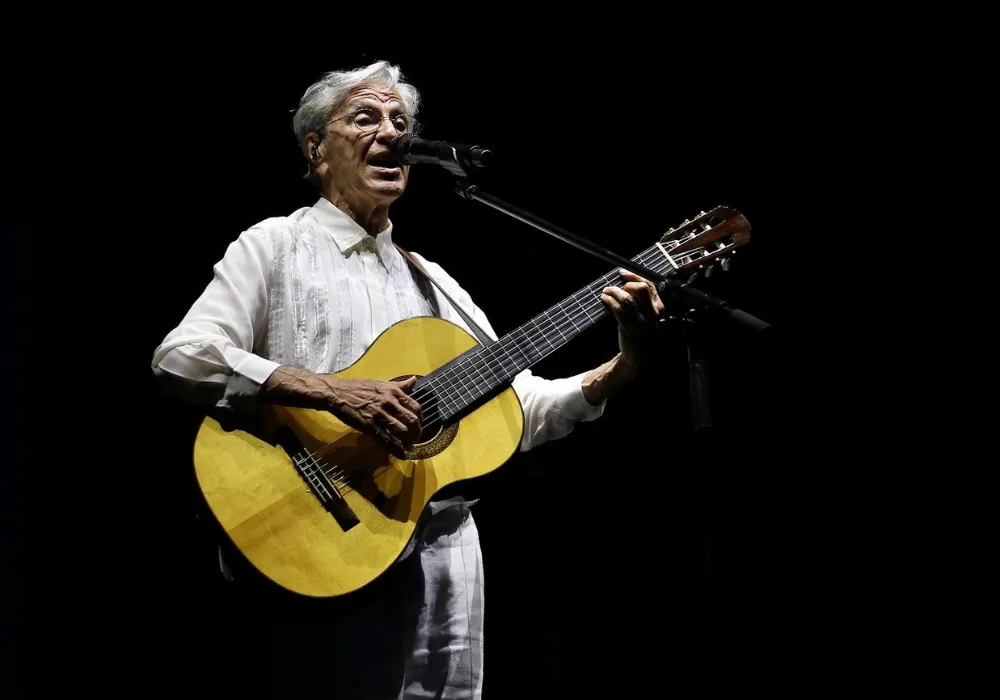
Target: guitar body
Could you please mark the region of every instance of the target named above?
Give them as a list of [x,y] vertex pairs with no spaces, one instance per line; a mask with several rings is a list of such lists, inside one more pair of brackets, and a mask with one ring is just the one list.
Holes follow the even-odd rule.
[[[260,425],[250,429],[225,427],[215,417],[204,418],[196,437],[193,457],[197,481],[212,513],[239,551],[265,576],[288,591],[311,597],[335,597],[358,590],[384,573],[404,552],[428,503],[443,487],[490,473],[505,463],[519,449],[525,419],[515,390],[508,388],[454,423],[441,429],[399,459],[325,411],[269,406],[262,412]],[[387,329],[353,365],[333,374],[337,377],[386,380],[430,373],[476,345],[476,340],[459,326],[438,318],[420,317],[402,321]],[[295,448],[274,442],[281,429],[294,435]],[[335,501],[336,516],[322,499]],[[320,471],[328,480],[318,481]]]

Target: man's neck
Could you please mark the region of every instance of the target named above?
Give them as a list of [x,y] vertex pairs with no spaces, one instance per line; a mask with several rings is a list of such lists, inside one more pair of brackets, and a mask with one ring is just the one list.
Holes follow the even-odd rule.
[[339,193],[334,191],[327,191],[323,193],[324,197],[358,224],[371,236],[376,236],[388,226],[388,206],[370,205],[366,206],[361,203],[349,201]]

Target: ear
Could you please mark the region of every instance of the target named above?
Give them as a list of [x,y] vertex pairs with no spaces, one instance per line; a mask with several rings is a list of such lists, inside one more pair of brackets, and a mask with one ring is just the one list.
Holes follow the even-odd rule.
[[307,145],[307,157],[314,167],[322,160],[322,148],[320,147],[321,139],[317,133],[310,132],[306,137]]

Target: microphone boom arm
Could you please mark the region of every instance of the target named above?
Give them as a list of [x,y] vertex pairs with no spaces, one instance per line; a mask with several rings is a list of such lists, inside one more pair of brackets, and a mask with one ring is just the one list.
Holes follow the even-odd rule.
[[536,228],[591,255],[630,271],[654,283],[659,293],[663,294],[667,289],[693,309],[719,312],[730,320],[758,331],[767,329],[770,324],[741,310],[730,307],[724,300],[713,297],[693,287],[689,283],[672,276],[664,276],[640,264],[619,255],[590,241],[554,225],[530,213],[507,204],[498,198],[484,192],[477,186],[469,182],[462,174],[457,177],[456,192],[465,199],[478,201]]
[[572,233],[547,222],[522,209],[508,205],[497,198],[483,191],[473,184],[459,180],[457,188],[458,194],[464,198],[481,202],[515,218],[614,265],[627,269],[655,283],[660,290],[667,279],[650,269]]

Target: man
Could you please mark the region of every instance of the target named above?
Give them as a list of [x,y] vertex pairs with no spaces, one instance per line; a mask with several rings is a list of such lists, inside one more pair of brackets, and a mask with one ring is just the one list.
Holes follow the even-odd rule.
[[[329,73],[305,91],[292,123],[308,167],[307,176],[322,193],[316,203],[284,217],[269,218],[243,232],[228,248],[205,292],[154,352],[153,370],[167,392],[228,410],[249,411],[262,402],[326,410],[357,430],[373,435],[389,449],[410,446],[420,433],[421,407],[408,393],[414,382],[342,379],[330,375],[356,361],[383,330],[406,317],[436,314],[473,332],[447,297],[463,308],[491,337],[497,338],[486,317],[453,277],[415,252],[414,256],[448,295],[425,283],[392,242],[391,204],[404,193],[410,172],[393,157],[388,144],[400,133],[414,131],[419,102],[417,89],[403,82],[398,68],[379,61],[359,70]],[[273,693],[282,697],[332,689],[336,698],[478,698],[482,688],[483,578],[481,552],[469,502],[461,500],[430,504],[409,552],[360,604],[333,619],[297,616],[277,623],[271,674]],[[625,288],[608,287],[601,298],[619,322],[620,353],[599,367],[574,377],[543,379],[526,370],[512,382],[525,416],[522,451],[569,434],[577,423],[593,420],[603,414],[607,399],[641,370],[648,352],[652,328],[663,305],[652,284],[624,271]]]

